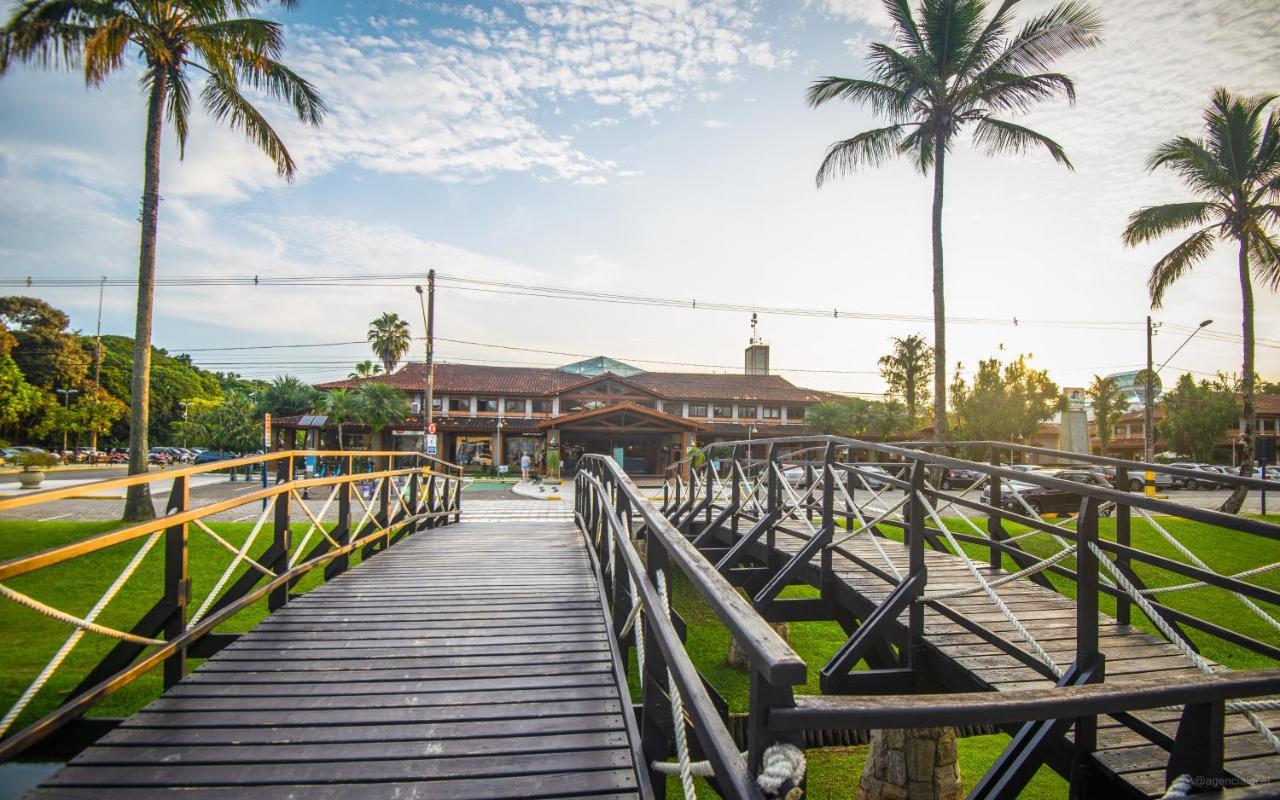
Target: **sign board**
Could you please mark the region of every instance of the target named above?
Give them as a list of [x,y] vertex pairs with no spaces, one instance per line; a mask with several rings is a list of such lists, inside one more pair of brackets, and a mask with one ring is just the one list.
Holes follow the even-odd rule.
[[509,471],[509,465],[498,465],[496,469],[499,474],[507,474]]
[[429,434],[426,438],[426,454],[429,456],[436,456],[438,453],[438,437],[433,434]]
[[428,430],[428,434],[433,435],[437,433],[436,424],[433,422],[429,424]]
[[1259,436],[1255,438],[1254,456],[1256,460],[1260,462],[1270,464],[1275,462],[1276,458],[1276,441],[1273,437]]
[[268,412],[264,414],[264,436],[263,440],[264,444],[264,451],[271,451],[272,429],[272,419],[271,414]]

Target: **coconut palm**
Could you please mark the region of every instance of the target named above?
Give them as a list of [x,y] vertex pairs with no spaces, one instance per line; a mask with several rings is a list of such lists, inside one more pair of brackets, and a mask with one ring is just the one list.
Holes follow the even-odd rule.
[[370,324],[367,337],[375,355],[379,358],[386,373],[390,374],[402,356],[410,349],[410,330],[407,322],[394,313],[384,313]]
[[[1167,289],[1205,259],[1219,242],[1233,242],[1237,251],[1237,271],[1242,301],[1243,361],[1242,373],[1244,464],[1252,464],[1254,434],[1256,430],[1254,348],[1254,278],[1273,292],[1280,288],[1280,243],[1271,233],[1280,223],[1280,109],[1264,112],[1277,95],[1235,96],[1224,88],[1217,88],[1204,114],[1205,138],[1175,137],[1158,146],[1146,162],[1149,172],[1167,166],[1199,199],[1142,208],[1132,214],[1122,237],[1130,247],[1149,242],[1168,233],[1194,228],[1193,232],[1153,265],[1147,282],[1153,309],[1162,306]],[[1236,514],[1248,490],[1238,489],[1222,508]]]
[[1031,19],[1015,34],[1010,34],[1016,0],[1004,0],[988,19],[986,0],[929,0],[913,12],[907,0],[883,0],[895,31],[895,44],[873,43],[868,47],[870,78],[825,77],[810,85],[806,99],[814,107],[839,99],[868,105],[888,123],[830,145],[815,178],[818,186],[863,166],[878,166],[897,154],[909,156],[921,173],[933,173],[932,237],[934,326],[934,421],[937,440],[946,439],[946,358],[942,218],[945,158],[961,131],[971,129],[974,144],[991,154],[1043,148],[1059,163],[1072,167],[1062,147],[1047,136],[997,116],[1026,111],[1039,102],[1061,96],[1074,101],[1075,87],[1068,76],[1047,70],[1058,57],[1100,44],[1101,17],[1093,8],[1078,2],[1064,2]]
[[934,352],[922,336],[910,335],[904,339],[892,336],[893,348],[891,353],[881,357],[878,362],[881,376],[888,386],[890,392],[901,397],[906,407],[907,424],[914,425],[918,419],[919,406],[928,402],[930,395],[928,384],[928,373],[932,371]]
[[309,413],[314,410],[321,400],[319,392],[307,383],[293,376],[281,375],[272,380],[258,396],[260,410],[271,413],[273,417],[283,417]]
[[367,378],[382,373],[382,367],[370,360],[366,359],[355,364],[353,371],[347,376],[352,380],[357,380]]
[[361,412],[361,405],[356,392],[340,389],[336,389],[329,392],[320,403],[320,409],[328,417],[328,421],[336,425],[338,429],[338,447],[340,451],[344,449],[343,427],[345,423],[358,420]]
[[1105,456],[1107,447],[1112,438],[1116,423],[1121,419],[1130,406],[1128,396],[1121,392],[1113,379],[1095,375],[1092,383],[1086,390],[1086,395],[1091,399],[1095,420],[1095,430],[1100,443],[1100,454]]
[[[277,60],[283,50],[283,28],[278,22],[244,17],[261,7],[261,0],[168,0],[164,2],[124,2],[120,0],[23,0],[0,32],[0,76],[18,61],[47,68],[83,68],[87,85],[100,86],[110,75],[132,63],[129,52],[136,51],[144,65],[140,83],[148,94],[141,215],[139,273],[130,408],[130,474],[146,471],[152,320],[159,203],[161,136],[166,119],[172,125],[182,157],[188,133],[192,77],[204,77],[201,102],[214,119],[242,132],[274,162],[280,175],[291,180],[296,165],[276,132],[240,89],[242,84],[271,98],[284,100],[300,120],[318,126],[325,108],[315,88]],[[124,517],[129,520],[149,519],[155,515],[147,485],[130,486]],[[297,0],[280,0],[285,8],[295,8]]]
[[358,407],[358,418],[371,428],[371,446],[376,450],[381,431],[400,422],[409,416],[409,404],[406,394],[393,386],[383,383],[368,382],[362,385],[355,393]]

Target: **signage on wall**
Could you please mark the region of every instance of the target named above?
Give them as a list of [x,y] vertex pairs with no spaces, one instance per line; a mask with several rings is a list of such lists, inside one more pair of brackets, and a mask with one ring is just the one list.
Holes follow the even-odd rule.
[[438,452],[438,437],[433,434],[429,434],[426,438],[426,454],[430,456],[435,456]]

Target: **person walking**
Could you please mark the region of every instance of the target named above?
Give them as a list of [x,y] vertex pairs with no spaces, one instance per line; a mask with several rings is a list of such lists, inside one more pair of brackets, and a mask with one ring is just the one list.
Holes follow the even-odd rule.
[[531,464],[531,459],[528,452],[524,452],[520,459],[520,465],[522,473],[522,480],[526,481],[529,480],[529,472]]

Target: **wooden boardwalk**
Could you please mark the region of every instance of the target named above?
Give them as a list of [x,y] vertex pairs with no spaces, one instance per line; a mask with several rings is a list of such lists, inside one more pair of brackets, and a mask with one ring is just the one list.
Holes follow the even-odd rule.
[[32,798],[372,798],[634,798],[648,793],[636,770],[638,743],[592,565],[569,507],[563,504],[470,501],[459,524],[420,532],[358,567],[293,601],[214,657],[27,795]]
[[[936,659],[951,691],[1013,690],[1053,687],[1052,681],[926,605],[925,638],[931,657]],[[1174,682],[1201,674],[1172,643],[1104,615],[1099,624],[1100,649],[1106,656],[1105,684],[1157,675]],[[1069,666],[1075,655],[1075,609],[1073,600],[1025,579],[998,586],[995,592],[1061,668]],[[1165,767],[1169,754],[1112,718],[1099,719],[1097,763],[1129,785],[1135,796],[1160,797],[1166,790]],[[894,586],[866,566],[888,573],[886,561],[865,533],[843,543],[833,556],[833,567],[842,597],[861,606],[866,615],[886,597]],[[1280,757],[1240,714],[1226,716],[1225,760],[1227,772],[1251,783],[1280,780]],[[1033,652],[984,592],[943,602],[1028,652]],[[974,587],[973,576],[960,558],[931,550],[925,550],[929,594]],[[1172,737],[1178,725],[1179,711],[1146,711],[1133,714]],[[807,538],[790,528],[777,532],[776,548],[788,557],[799,550]],[[878,542],[903,575],[908,573],[908,550],[903,544],[882,538]],[[818,556],[798,576],[816,586],[821,582]],[[1259,714],[1272,731],[1280,730],[1280,712],[1270,711]],[[990,581],[1007,573],[979,563],[982,574]],[[766,556],[762,541],[750,550],[757,559]],[[905,632],[907,620],[905,611],[897,622]]]

